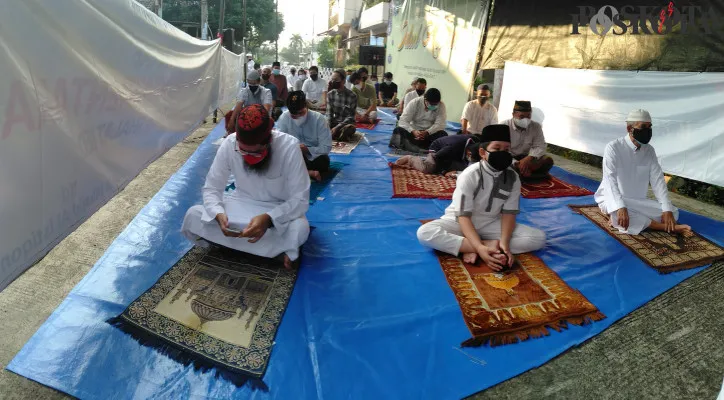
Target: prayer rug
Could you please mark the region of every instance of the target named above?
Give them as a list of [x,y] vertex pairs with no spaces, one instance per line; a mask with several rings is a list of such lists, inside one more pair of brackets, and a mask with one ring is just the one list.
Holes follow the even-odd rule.
[[426,174],[420,171],[410,168],[404,167],[389,163],[392,175],[393,193],[393,198],[424,198],[451,199],[456,186],[456,179],[439,175]]
[[331,182],[334,178],[341,170],[345,164],[338,162],[331,162],[329,170],[324,176],[322,181],[318,182],[314,180],[311,181],[309,203],[310,205],[315,203],[322,192]]
[[239,386],[249,381],[254,385],[264,386],[260,380],[267,368],[276,332],[298,276],[296,270],[283,268],[281,261],[264,258],[217,246],[208,248],[194,247],[149,289],[130,304],[122,314],[108,321],[144,345],[149,346],[185,365],[193,364],[195,368],[205,370],[215,367],[217,376],[222,376]]
[[566,182],[550,175],[547,179],[538,182],[528,183],[522,183],[521,188],[521,195],[525,198],[533,199],[561,197],[572,197],[593,195],[594,193],[586,189]]
[[376,119],[374,123],[366,123],[356,122],[356,128],[359,129],[374,130],[377,125],[380,121],[380,119]]
[[464,263],[460,258],[437,252],[438,259],[449,284],[454,293],[459,304],[465,321],[473,337],[461,343],[464,348],[488,344],[492,347],[550,335],[549,328],[559,332],[569,323],[581,326],[606,317],[578,291],[571,288],[539,258],[529,253],[518,255],[512,268],[496,273],[479,259],[476,265]]
[[400,157],[405,155],[418,156],[425,157],[426,155],[430,153],[428,151],[422,152],[414,152],[395,148],[391,148],[389,152],[385,154],[388,156],[395,157]]
[[568,205],[573,211],[584,216],[629,249],[646,264],[662,274],[705,266],[724,258],[724,249],[700,235],[692,231],[680,234],[646,230],[637,235],[623,234],[610,225],[608,216],[602,213],[598,205]]
[[356,132],[354,138],[348,142],[338,141],[333,140],[332,145],[331,153],[340,154],[349,154],[357,147],[364,135],[360,132]]

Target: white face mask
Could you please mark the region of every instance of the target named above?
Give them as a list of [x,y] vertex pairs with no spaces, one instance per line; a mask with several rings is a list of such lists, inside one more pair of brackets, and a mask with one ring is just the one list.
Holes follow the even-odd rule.
[[294,123],[298,126],[301,126],[305,122],[307,118],[307,114],[304,115],[295,119],[292,119]]
[[515,125],[521,128],[526,129],[530,124],[531,120],[528,118],[524,118],[522,119],[514,119],[514,121]]
[[307,76],[303,74],[302,75],[298,75],[298,78],[302,80],[308,79],[307,78]]
[[362,90],[364,87],[364,83],[360,83],[354,86],[356,87],[360,90]]
[[391,82],[391,80],[387,79],[386,79],[383,81],[387,84],[390,84]]

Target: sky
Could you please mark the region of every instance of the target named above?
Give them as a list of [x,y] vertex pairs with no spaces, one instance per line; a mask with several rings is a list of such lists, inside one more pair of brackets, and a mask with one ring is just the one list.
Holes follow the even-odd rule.
[[[305,41],[310,41],[314,32],[315,42],[318,42],[322,38],[315,35],[328,29],[328,0],[278,0],[278,11],[284,15],[285,29],[281,34],[279,40],[279,49],[287,46],[293,34],[300,34]],[[314,28],[312,24],[314,18]]]

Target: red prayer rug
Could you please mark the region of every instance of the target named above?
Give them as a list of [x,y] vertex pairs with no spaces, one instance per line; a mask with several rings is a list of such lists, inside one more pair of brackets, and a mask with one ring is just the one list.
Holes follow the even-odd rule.
[[549,328],[559,332],[567,327],[568,323],[580,326],[604,319],[604,315],[578,291],[569,286],[539,258],[529,253],[517,255],[513,267],[496,273],[479,259],[476,265],[464,263],[460,258],[437,252],[438,258],[449,285],[453,291],[460,306],[464,320],[473,337],[463,342],[461,346],[470,347],[488,344],[492,347],[500,345],[513,344],[533,338],[539,338],[550,335]]
[[426,198],[451,199],[456,186],[456,179],[439,175],[426,174],[420,171],[411,168],[399,166],[389,162],[392,174],[393,194],[393,198]]
[[573,211],[584,216],[629,249],[646,264],[662,274],[705,266],[719,260],[724,260],[724,249],[700,235],[692,231],[685,233],[670,233],[659,231],[644,230],[638,235],[623,234],[610,225],[608,216],[602,213],[598,205],[568,205]]
[[374,123],[368,123],[356,122],[356,128],[359,129],[373,130],[377,125],[380,121],[380,119],[376,119]]
[[593,195],[594,193],[584,188],[571,184],[549,175],[549,177],[545,180],[533,183],[522,183],[521,188],[521,195],[525,198],[533,199],[542,198],[569,197],[573,197]]

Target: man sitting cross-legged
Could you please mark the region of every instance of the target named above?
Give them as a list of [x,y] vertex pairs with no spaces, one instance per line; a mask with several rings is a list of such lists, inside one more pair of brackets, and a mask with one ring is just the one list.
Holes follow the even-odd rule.
[[511,152],[515,160],[513,167],[519,174],[523,182],[531,182],[543,180],[549,176],[549,172],[555,163],[552,158],[545,155],[546,151],[546,143],[542,127],[539,123],[531,120],[532,112],[531,101],[516,101],[514,107],[512,114],[513,118],[500,122],[509,126],[511,134]]
[[[649,112],[644,110],[633,110],[626,119],[627,135],[607,144],[603,159],[603,179],[594,197],[602,212],[609,216],[610,224],[622,233],[637,235],[645,229],[672,232],[687,231],[691,229],[688,225],[677,224],[679,210],[669,201],[667,187],[661,167],[653,147],[648,144],[652,136],[652,122]],[[649,183],[658,201],[648,199],[647,195]]]
[[[290,268],[299,255],[299,248],[308,238],[310,227],[305,215],[309,205],[310,182],[299,147],[299,141],[290,135],[273,130],[274,123],[266,109],[260,105],[252,105],[239,110],[236,133],[229,135],[220,146],[208,173],[203,190],[203,205],[192,206],[187,212],[183,222],[182,231],[185,236],[201,245],[208,245],[208,242],[260,256],[272,258],[283,255],[285,267]],[[225,198],[224,192],[229,176],[233,173],[237,189]]]
[[439,138],[448,135],[444,130],[447,124],[446,117],[446,110],[445,105],[441,100],[441,95],[439,89],[431,88],[425,92],[424,96],[416,98],[404,106],[405,108],[399,122],[398,127],[394,129],[389,145],[391,147],[413,152],[425,152],[430,146],[432,142]]
[[376,121],[377,115],[377,95],[374,86],[368,83],[367,82],[367,73],[365,68],[361,68],[358,72],[353,73],[350,77],[350,81],[353,85],[352,90],[357,97],[356,120],[357,122],[366,123],[372,123]]
[[458,178],[451,205],[447,208],[442,218],[428,223],[418,229],[417,236],[421,244],[452,255],[462,253],[464,262],[474,264],[478,256],[492,269],[498,271],[513,265],[514,259],[513,254],[525,253],[540,249],[545,246],[545,233],[537,229],[516,223],[516,216],[519,212],[519,203],[521,183],[516,172],[511,168],[512,158],[510,152],[510,129],[504,125],[489,125],[483,129],[480,148],[480,155],[483,160],[470,166],[462,172]]
[[348,141],[352,139],[356,131],[355,121],[357,102],[357,96],[350,90],[344,86],[344,70],[341,69],[334,72],[331,77],[329,83],[329,90],[327,96],[327,104],[326,115],[332,134],[332,139],[340,141]]
[[330,163],[329,152],[331,151],[332,143],[331,133],[324,115],[314,111],[308,110],[305,94],[301,91],[294,91],[289,93],[287,104],[288,111],[284,112],[277,122],[276,130],[292,135],[300,141],[300,146],[308,172],[310,177],[318,181],[322,181],[322,175],[329,170]]
[[233,111],[229,111],[230,115],[226,121],[226,136],[236,131],[236,121],[239,112],[243,107],[254,104],[260,104],[271,113],[273,102],[273,96],[270,90],[260,85],[260,74],[255,71],[250,71],[247,76],[247,86],[241,89],[238,96],[239,100],[236,105]]
[[[406,155],[398,159],[395,164],[401,166],[408,166],[427,174],[444,174],[448,176],[452,176],[468,167],[474,157],[471,153],[471,149],[480,141],[480,135],[453,135],[442,137],[434,141],[430,146],[430,153],[425,157]],[[475,161],[479,161],[479,157]]]

